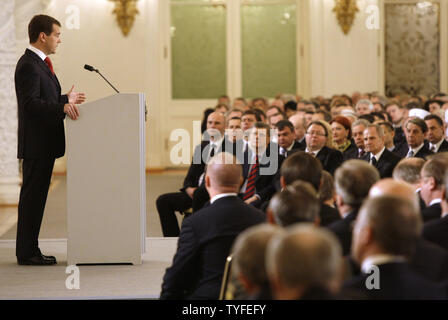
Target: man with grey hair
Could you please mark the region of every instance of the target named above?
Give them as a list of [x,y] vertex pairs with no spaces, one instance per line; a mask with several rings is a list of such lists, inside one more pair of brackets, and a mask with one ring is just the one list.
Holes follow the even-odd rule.
[[365,152],[364,139],[364,132],[370,123],[367,120],[363,119],[359,119],[354,122],[353,123],[351,128],[352,130],[352,136],[355,143],[358,149],[358,153],[356,155],[352,155],[348,157],[349,159],[358,158],[358,159],[365,155],[366,151]]
[[317,227],[320,222],[319,213],[320,209],[320,205],[317,193],[313,187],[309,182],[301,181],[295,181],[281,191],[277,192],[271,200],[267,209],[267,218],[270,223],[278,225],[282,227],[286,227],[296,223],[307,222],[314,223]]
[[306,140],[305,136],[306,132],[306,120],[304,116],[297,113],[290,116],[288,120],[294,125],[295,136],[295,140],[300,144],[300,149],[305,151],[306,147]]
[[417,273],[411,270],[407,261],[410,256],[414,253],[416,244],[420,234],[422,226],[419,214],[412,202],[404,198],[393,196],[381,196],[367,199],[361,208],[353,232],[352,255],[355,261],[361,266],[362,274],[346,282],[346,288],[357,289],[366,294],[369,299],[379,299],[383,300],[396,299],[446,299],[446,289],[422,277]]
[[434,219],[440,219],[442,211],[441,207],[442,197],[444,193],[444,178],[447,171],[448,173],[448,162],[446,158],[440,157],[435,157],[427,161],[424,165],[421,172],[421,189],[420,194],[426,205],[426,208],[422,212],[424,223]]
[[400,157],[385,148],[384,141],[385,138],[383,130],[381,126],[376,124],[371,124],[367,126],[364,132],[364,144],[366,153],[361,159],[366,161],[378,169],[381,178],[391,177],[394,169],[397,164],[401,159]]
[[237,195],[242,181],[242,171],[241,166],[233,155],[224,152],[216,155],[209,161],[206,172],[205,181],[205,186],[210,196],[210,205],[201,209],[183,221],[178,242],[178,246],[171,266],[167,269],[163,279],[160,299],[218,299],[226,259],[229,253],[234,240],[241,232],[247,228],[265,221],[265,214],[261,211],[244,203]]
[[420,210],[422,210],[427,206],[421,197],[420,193],[421,187],[421,170],[425,162],[425,160],[421,158],[405,158],[400,161],[395,168],[393,172],[393,179],[395,180],[402,181],[406,182],[414,187],[415,192],[418,194],[419,198]]
[[442,213],[439,219],[436,219],[425,224],[423,231],[423,237],[432,242],[439,245],[448,250],[448,172],[446,172],[444,179],[444,185],[442,199]]
[[236,239],[232,249],[232,274],[236,277],[243,287],[250,300],[271,300],[272,297],[266,272],[265,262],[267,245],[273,236],[280,234],[285,231],[280,227],[275,225],[263,223],[249,228],[242,232]]
[[287,229],[287,232],[274,237],[268,245],[266,257],[266,264],[267,272],[274,298],[278,300],[294,300],[298,299],[307,300],[315,300],[334,299],[333,291],[340,286],[337,282],[342,262],[341,249],[339,244],[332,233],[326,230],[309,224],[302,224],[297,226],[293,226]]
[[344,256],[349,255],[352,241],[352,226],[357,216],[359,210],[364,200],[368,196],[371,186],[379,180],[380,176],[377,169],[376,169],[364,161],[353,159],[347,161],[340,167],[336,170],[335,177],[336,202],[340,215],[342,219],[330,224],[328,228],[333,231],[341,243]]
[[361,99],[356,103],[355,110],[359,117],[360,116],[366,114],[371,114],[369,113],[373,112],[374,107],[371,101],[366,99]]

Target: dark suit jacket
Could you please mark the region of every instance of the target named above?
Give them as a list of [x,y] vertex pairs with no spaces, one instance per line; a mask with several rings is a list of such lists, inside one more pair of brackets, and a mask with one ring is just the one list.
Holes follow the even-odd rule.
[[[377,163],[376,168],[378,169],[381,178],[385,178],[392,177],[392,174],[395,167],[401,159],[401,158],[392,152],[387,149],[385,149],[378,162]],[[371,155],[371,153],[369,152],[361,158],[361,159],[366,161],[370,163]]]
[[[414,155],[414,157],[426,159],[426,157],[433,154],[429,149],[426,143],[425,143],[421,149]],[[406,143],[401,145],[395,153],[402,158],[405,158],[407,155],[409,151],[409,147]]]
[[65,142],[64,125],[63,121],[65,117],[64,106],[68,101],[67,95],[61,95],[61,88],[58,80],[56,76],[52,74],[46,63],[35,53],[27,49],[24,54],[19,60],[16,67],[15,76],[15,86],[18,104],[18,158],[24,159],[47,158],[55,158],[62,157],[65,152]]
[[217,200],[212,204],[203,208],[183,221],[179,239],[177,251],[173,259],[172,266],[167,269],[163,279],[161,299],[218,299],[225,262],[235,238],[247,228],[265,221],[265,214],[252,206],[247,205],[237,197],[229,196]]
[[[285,157],[287,157],[294,153],[295,152],[299,151],[303,151],[304,150],[302,145],[297,141],[294,141],[294,143],[292,149],[286,153]],[[280,153],[280,146],[279,148],[279,155]]]
[[374,300],[388,300],[403,299],[410,300],[433,299],[446,299],[446,288],[428,280],[422,277],[410,269],[408,263],[387,263],[378,266],[379,270],[379,289],[367,289],[366,282],[371,283],[367,280],[370,275],[363,274],[352,279],[345,283],[345,287],[351,289],[355,289],[364,293],[368,298]]
[[342,246],[343,251],[343,255],[345,256],[349,255],[351,250],[352,236],[353,225],[355,220],[357,216],[357,210],[356,210],[349,213],[346,217],[335,222],[327,226],[331,231],[333,231],[339,240]]
[[[273,196],[276,191],[276,187],[280,178],[280,169],[283,162],[285,158],[279,155],[279,153],[277,157],[271,156],[271,149],[276,147],[278,151],[278,145],[272,142],[271,142],[267,148],[265,153],[259,161],[259,174],[256,179],[255,185],[256,193],[260,198],[254,205],[258,207],[264,202],[269,200]],[[245,182],[248,177],[251,164],[249,159],[252,159],[252,150],[247,150],[244,156],[245,160],[243,164],[243,176]],[[270,174],[261,174],[263,168],[269,171]],[[270,162],[272,161],[278,162],[276,164]]]
[[321,203],[321,206],[319,214],[320,218],[320,225],[322,226],[326,226],[340,220],[341,218],[337,209],[334,208],[323,203]]
[[428,240],[448,250],[448,216],[430,221],[424,225],[423,232],[423,237]]
[[354,141],[352,139],[350,145],[343,153],[343,159],[344,161],[352,159],[357,159],[358,157],[358,149]]
[[394,131],[395,131],[394,139],[393,140],[396,147],[396,149],[398,149],[404,145],[407,145],[405,134],[401,126],[400,127],[396,127]]
[[438,153],[443,152],[447,152],[448,150],[448,141],[445,139],[443,139],[443,141],[439,148],[436,152]]
[[319,152],[316,156],[321,162],[324,170],[328,171],[331,175],[334,175],[335,170],[342,164],[343,160],[343,156],[341,152],[337,150],[329,148],[325,146],[319,151]]
[[423,221],[426,222],[436,219],[439,219],[441,216],[442,212],[441,205],[440,203],[436,203],[422,210],[422,213]]
[[412,269],[424,277],[430,280],[435,281],[444,281],[448,280],[448,252],[443,248],[427,240],[420,236],[416,244],[415,252],[409,262]]
[[300,150],[305,151],[306,147],[307,147],[306,142],[305,136],[301,141],[297,141],[296,139],[296,142],[298,142],[300,147]]

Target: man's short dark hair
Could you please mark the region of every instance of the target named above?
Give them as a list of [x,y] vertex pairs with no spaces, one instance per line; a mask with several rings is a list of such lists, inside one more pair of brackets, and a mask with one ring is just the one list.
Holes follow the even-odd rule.
[[434,114],[429,114],[431,115],[427,115],[424,119],[425,121],[432,120],[436,120],[436,121],[439,125],[439,126],[443,127],[444,123],[442,119],[438,116]]
[[278,192],[271,200],[268,207],[272,210],[276,224],[283,227],[287,227],[296,223],[307,222],[313,223],[319,216],[320,204],[317,193],[310,183],[302,181],[296,181],[283,190]]
[[379,122],[378,125],[387,127],[389,131],[392,131],[390,132],[394,131],[394,127],[393,126],[390,122],[386,121],[381,121],[383,122]]
[[247,110],[243,112],[242,117],[244,117],[246,115],[254,115],[256,119],[257,122],[263,121],[262,120],[258,113],[253,110]]
[[406,126],[410,123],[417,125],[421,129],[423,133],[426,133],[428,129],[428,128],[424,120],[420,118],[412,118],[407,121]]
[[284,180],[286,185],[290,185],[295,181],[300,180],[308,182],[318,191],[319,190],[323,168],[321,162],[316,158],[308,154],[303,151],[298,151],[286,158],[286,160],[282,164],[280,171],[280,173]]
[[277,127],[278,131],[282,131],[286,128],[288,128],[292,131],[290,132],[294,132],[294,125],[288,120],[280,120],[280,121],[276,123],[276,129]]
[[31,20],[28,26],[28,31],[30,42],[31,43],[35,43],[38,39],[39,36],[41,32],[44,32],[48,37],[53,31],[53,25],[55,24],[59,26],[60,27],[61,25],[59,21],[47,15],[35,15]]
[[293,101],[288,101],[284,106],[285,111],[288,110],[297,111],[297,102]]
[[325,110],[321,109],[317,110],[314,114],[322,114],[324,115],[324,119],[323,120],[329,123],[332,119],[332,117],[331,113]]

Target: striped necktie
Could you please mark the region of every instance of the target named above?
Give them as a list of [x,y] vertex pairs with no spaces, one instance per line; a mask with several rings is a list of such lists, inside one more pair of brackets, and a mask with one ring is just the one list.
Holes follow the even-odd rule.
[[257,157],[256,155],[255,162],[252,166],[248,176],[245,194],[244,193],[243,200],[246,200],[251,197],[255,194],[255,185],[256,179],[258,175],[259,164],[258,160],[258,156]]
[[411,149],[410,149],[407,155],[407,158],[410,158],[414,156],[414,151]]

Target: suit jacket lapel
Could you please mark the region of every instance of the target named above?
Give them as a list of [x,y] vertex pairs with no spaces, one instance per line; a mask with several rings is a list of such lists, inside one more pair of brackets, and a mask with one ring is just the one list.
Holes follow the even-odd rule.
[[60,84],[56,76],[57,75],[53,75],[47,64],[37,55],[35,53],[28,49],[26,49],[26,51],[32,58],[38,62],[38,64],[42,69],[51,79],[56,85],[59,92],[61,89]]

